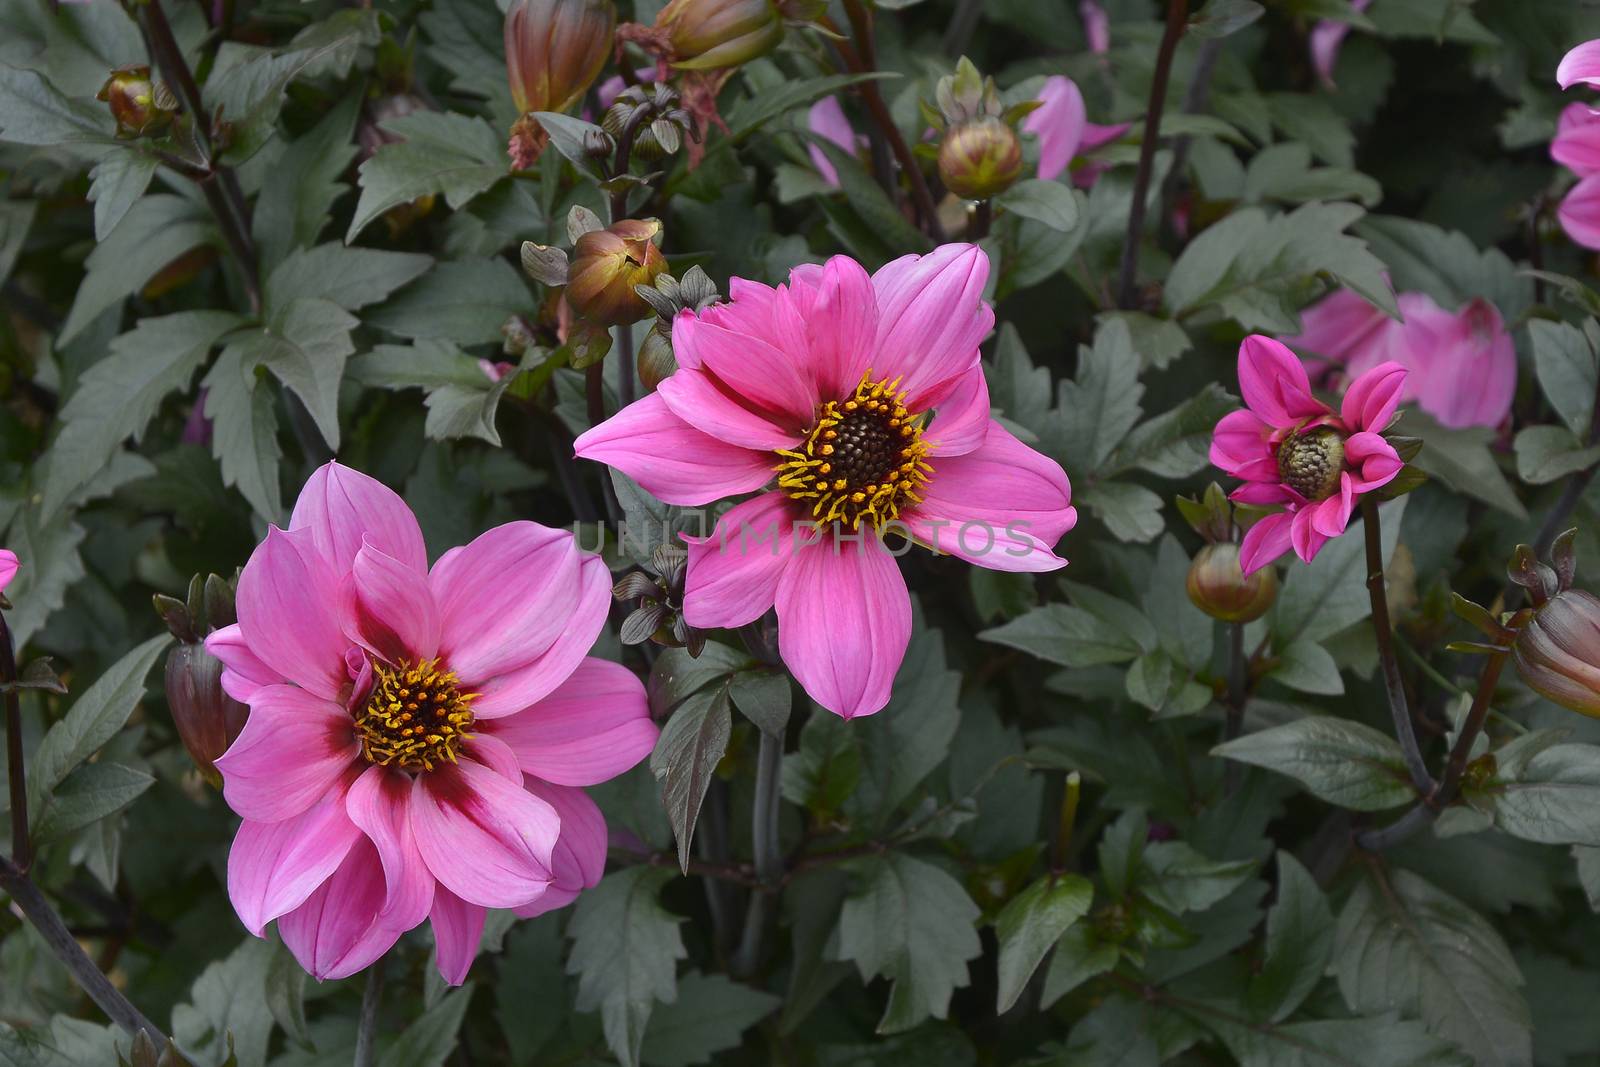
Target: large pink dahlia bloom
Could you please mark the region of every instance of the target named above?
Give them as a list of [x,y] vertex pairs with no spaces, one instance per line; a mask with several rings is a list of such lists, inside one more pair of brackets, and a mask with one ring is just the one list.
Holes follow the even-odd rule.
[[679,369],[649,395],[577,439],[578,455],[615,466],[668,504],[701,505],[732,495],[767,490],[727,512],[710,537],[690,544],[684,615],[692,627],[726,627],[751,623],[776,604],[781,656],[816,702],[847,718],[882,709],[910,638],[911,612],[907,589],[894,557],[878,535],[891,531],[985,567],[1013,571],[1053,570],[1066,564],[1051,549],[1076,520],[1066,475],[1058,464],[1023,444],[991,418],[988,392],[979,361],[979,344],[994,325],[993,311],[982,299],[989,261],[976,245],[948,244],[925,256],[903,256],[870,275],[849,257],[797,268],[779,288],[734,278],[731,303],[679,315],[672,328]]
[[218,762],[227,803],[244,819],[228,857],[228,893],[243,923],[257,936],[272,919],[297,960],[319,979],[349,976],[376,960],[406,931],[431,918],[441,974],[452,984],[462,981],[477,951],[487,908],[509,908],[527,916],[562,906],[603,874],[608,833],[600,811],[581,789],[626,771],[651,751],[657,735],[639,679],[618,664],[585,657],[605,622],[611,577],[600,558],[581,553],[572,534],[527,522],[510,522],[444,554],[429,570],[418,521],[397,495],[369,477],[332,462],[316,471],[297,499],[288,531],[273,527],[247,563],[237,585],[237,624],[212,633],[206,646],[225,663],[224,690],[251,708],[244,730]]
[[1313,396],[1306,370],[1295,354],[1279,342],[1257,334],[1244,339],[1239,353],[1238,372],[1245,409],[1228,414],[1217,424],[1210,452],[1211,463],[1247,483],[1231,494],[1233,499],[1253,505],[1281,506],[1283,510],[1261,519],[1247,531],[1240,548],[1240,565],[1247,576],[1292,549],[1302,560],[1311,561],[1326,541],[1345,532],[1357,498],[1392,481],[1404,464],[1381,434],[1393,419],[1405,382],[1407,370],[1397,362],[1382,363],[1356,378],[1346,393],[1338,415]]

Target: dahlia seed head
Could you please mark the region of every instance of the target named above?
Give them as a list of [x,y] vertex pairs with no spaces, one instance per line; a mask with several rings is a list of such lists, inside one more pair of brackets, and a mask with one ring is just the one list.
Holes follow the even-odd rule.
[[1332,428],[1322,427],[1288,437],[1279,446],[1277,456],[1279,472],[1283,482],[1309,501],[1318,501],[1329,498],[1339,489],[1344,460],[1344,445],[1342,436]]

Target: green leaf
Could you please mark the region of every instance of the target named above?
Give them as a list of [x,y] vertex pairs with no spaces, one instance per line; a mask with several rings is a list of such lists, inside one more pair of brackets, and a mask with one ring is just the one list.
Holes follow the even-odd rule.
[[295,1044],[308,1049],[314,1046],[307,1024],[304,1003],[305,988],[309,976],[290,952],[280,944],[268,965],[264,981],[264,996],[269,1010],[275,1022]]
[[441,263],[381,306],[367,313],[366,322],[407,338],[447,340],[464,346],[501,341],[501,328],[512,315],[530,313],[535,303],[517,270],[502,258],[461,260]]
[[327,243],[308,249],[295,249],[268,277],[262,293],[268,316],[286,310],[293,301],[303,298],[319,298],[351,312],[381,300],[426,272],[434,261],[426,255],[346,247],[336,243]]
[[441,999],[408,1024],[379,1060],[379,1067],[442,1067],[459,1046],[458,1036],[474,990],[472,982],[447,992]]
[[1416,799],[1398,744],[1390,737],[1362,724],[1322,715],[1314,715],[1254,733],[1214,747],[1212,754],[1261,767],[1295,778],[1313,794],[1330,803],[1360,811],[1378,811],[1403,805]]
[[1166,703],[1173,684],[1174,664],[1170,656],[1160,650],[1140,656],[1131,666],[1126,676],[1125,686],[1128,697],[1153,712],[1159,712]]
[[1495,929],[1470,907],[1407,870],[1386,870],[1374,863],[1352,893],[1339,916],[1333,961],[1342,994],[1353,1010],[1366,1015],[1395,1010],[1420,1016],[1431,1032],[1468,1050],[1481,1067],[1528,1067],[1532,1062],[1529,1010],[1518,988],[1524,983],[1515,960]]
[[274,165],[274,179],[263,186],[253,210],[252,229],[261,257],[263,270],[272,270],[293,248],[314,245],[328,221],[332,205],[349,190],[341,179],[359,150],[353,140],[360,102],[356,94],[348,94],[308,132],[290,142]]
[[1048,876],[1035,882],[1011,900],[995,920],[996,934],[999,943],[997,1013],[1004,1014],[1014,1005],[1046,954],[1065,932],[1087,913],[1093,898],[1093,886],[1081,876],[1068,874],[1060,877]]
[[1084,982],[1115,967],[1120,957],[1117,945],[1101,941],[1090,924],[1078,924],[1069,928],[1057,943],[1046,973],[1040,999],[1040,1010],[1046,1010],[1060,998],[1078,987]]
[[1541,425],[1527,427],[1517,434],[1514,443],[1518,473],[1523,480],[1531,484],[1545,484],[1586,469],[1600,460],[1600,445],[1585,445],[1575,434],[1564,426]]
[[256,388],[255,363],[246,361],[242,349],[232,347],[224,350],[203,380],[207,391],[205,414],[213,423],[212,451],[220,463],[224,484],[236,487],[263,520],[276,524],[283,516],[279,481],[279,459],[281,451],[277,441],[277,417],[269,390]]
[[888,1005],[878,1024],[877,1033],[888,1034],[907,1030],[929,1017],[945,1018],[953,990],[969,984],[967,961],[979,956],[982,946],[974,926],[980,912],[957,881],[940,868],[898,851],[859,862],[857,886],[845,902],[839,918],[836,959],[855,963],[864,981],[881,976],[893,982]]
[[1272,122],[1288,139],[1304,143],[1319,158],[1338,167],[1353,167],[1355,138],[1347,122],[1322,95],[1314,95],[1278,92],[1264,95]]
[[1012,422],[1038,435],[1049,420],[1052,394],[1051,377],[1049,368],[1035,366],[1022,342],[1014,324],[1007,321],[1000,326],[992,362],[983,363],[992,404]]
[[1277,852],[1277,900],[1268,912],[1264,957],[1260,970],[1251,977],[1245,999],[1253,1018],[1274,1023],[1289,1018],[1306,999],[1324,975],[1334,947],[1334,919],[1332,910],[1313,877],[1288,851]]
[[1118,541],[1143,543],[1156,539],[1165,528],[1161,513],[1163,502],[1160,496],[1145,487],[1128,482],[1097,482],[1077,493],[1077,503],[1090,511]]
[[662,802],[677,841],[681,868],[687,873],[693,834],[700,810],[717,765],[725,754],[731,733],[731,718],[727,685],[699,692],[680,704],[665,725],[650,759],[650,767],[662,787]]
[[1243,175],[1238,195],[1247,202],[1277,200],[1289,203],[1302,203],[1314,200],[1353,199],[1367,207],[1375,206],[1382,198],[1382,189],[1378,182],[1366,174],[1344,167],[1312,167],[1310,147],[1302,143],[1293,141],[1266,146],[1252,158]]
[[1516,265],[1498,248],[1479,249],[1467,235],[1414,219],[1382,215],[1368,215],[1354,229],[1389,268],[1396,291],[1421,290],[1446,309],[1454,309],[1473,298],[1482,296],[1494,303],[1507,323],[1517,322],[1534,301],[1532,280],[1518,272]]
[[1208,0],[1201,8],[1189,18],[1188,27],[1190,33],[1202,39],[1214,39],[1228,36],[1260,19],[1266,9],[1251,0]]
[[1542,392],[1573,435],[1579,439],[1587,437],[1591,423],[1597,373],[1600,369],[1595,346],[1593,320],[1585,331],[1568,324],[1533,318],[1526,324],[1532,345],[1534,362]]
[[891,699],[885,709],[863,721],[851,723],[860,745],[861,776],[850,800],[850,808],[867,822],[883,824],[929,774],[945,760],[960,717],[957,696],[961,676],[947,666],[941,632],[917,625],[895,679]]
[[87,198],[95,204],[94,215],[95,240],[105,241],[135,203],[145,192],[159,165],[158,157],[137,149],[109,152],[90,171],[91,182]]
[[1558,744],[1535,753],[1522,767],[1507,766],[1485,788],[1463,790],[1471,806],[1491,816],[1500,829],[1517,837],[1542,844],[1600,846],[1600,747],[1584,744]]
[[737,672],[757,666],[754,660],[744,651],[716,641],[708,641],[697,658],[681,647],[665,649],[658,655],[649,677],[647,687],[652,713],[657,718],[663,717],[684,700],[715,682],[728,678]]
[[[726,118],[731,132],[728,141],[736,143],[745,139],[773,118],[860,83],[900,77],[892,72],[872,72],[864,74],[840,74],[801,79],[785,79],[778,84],[743,97],[727,110]],[[719,144],[713,144],[710,151],[716,151]]]
[[[196,1064],[224,1064],[235,1061],[239,1067],[264,1067],[274,1020],[266,1002],[265,979],[278,949],[273,943],[255,938],[245,938],[226,958],[210,963],[193,983],[188,1004],[180,1004],[172,1011],[172,1036]],[[235,1060],[229,1060],[230,1047]]]
[[791,714],[792,692],[788,675],[780,668],[760,668],[740,672],[732,677],[729,692],[734,706],[764,732],[782,738]]
[[125,437],[140,436],[168,393],[186,389],[196,369],[203,364],[218,339],[244,322],[239,316],[223,311],[187,311],[157,318],[142,319],[133,330],[113,340],[108,356],[85,372],[61,413],[62,427],[51,447],[40,513],[48,520],[79,489],[102,471]]
[[69,99],[37,72],[0,64],[0,138],[16,144],[44,146],[67,144],[114,144],[114,123],[108,110],[91,100]]
[[980,632],[979,639],[1019,649],[1052,663],[1075,668],[1126,662],[1136,658],[1142,651],[1138,644],[1126,635],[1111,631],[1098,619],[1085,610],[1051,602],[1001,626]]
[[1193,1002],[1184,1006],[1196,1020],[1215,1032],[1241,1067],[1467,1067],[1468,1061],[1453,1047],[1429,1035],[1421,1023],[1401,1019],[1393,1013],[1349,1019],[1318,1020],[1280,1025],[1247,1025],[1234,1014]]
[[688,971],[680,978],[677,999],[654,1010],[645,1031],[641,1059],[651,1067],[681,1067],[709,1063],[716,1052],[738,1047],[745,1031],[782,1005],[782,998],[730,980],[722,975],[704,975],[697,971]]
[[78,549],[86,536],[85,529],[73,521],[70,511],[59,514],[48,522],[40,523],[37,508],[27,508],[9,526],[6,545],[25,563],[5,592],[15,606],[6,616],[16,646],[19,650],[43,627],[52,614],[62,607],[67,589],[84,576],[85,569]]
[[330,300],[313,297],[296,297],[276,310],[265,329],[232,335],[217,366],[233,356],[244,374],[252,374],[255,367],[264,367],[300,398],[329,447],[337,451],[341,440],[338,419],[338,391],[346,360],[355,348],[350,333],[361,321]]
[[139,198],[108,238],[95,246],[86,260],[87,274],[78,289],[59,338],[60,344],[71,340],[107,310],[142,288],[154,275],[185,252],[215,239],[214,221],[203,204],[176,195],[158,194]]
[[140,644],[117,661],[75,700],[63,718],[51,727],[28,762],[29,808],[36,826],[46,813],[49,795],[72,771],[112,739],[122,728],[146,692],[145,679],[159,657],[173,641],[169,635],[164,634]]
[[1092,347],[1080,346],[1078,369],[1073,381],[1060,383],[1054,430],[1045,439],[1051,453],[1073,472],[1099,472],[1138,420],[1143,387],[1138,383],[1139,359],[1133,349],[1127,323],[1109,319],[1098,326]]
[[1255,859],[1217,861],[1204,856],[1191,846],[1181,841],[1158,841],[1147,844],[1141,853],[1142,869],[1138,884],[1140,891],[1157,905],[1173,913],[1202,912],[1229,896],[1253,875],[1258,865]]
[[836,716],[825,714],[811,714],[801,730],[799,751],[787,755],[782,766],[784,798],[815,813],[837,813],[853,794],[861,772],[860,746],[848,722]]
[[370,223],[390,209],[430,195],[442,195],[450,207],[456,211],[508,175],[504,141],[483,119],[450,112],[417,112],[385,122],[383,128],[406,139],[402,142],[383,145],[359,167],[361,195],[345,239],[352,242]]
[[[1364,531],[1354,523],[1344,534],[1327,542],[1310,564],[1293,566],[1268,619],[1275,646],[1286,648],[1299,641],[1321,641],[1370,616],[1370,596],[1365,586],[1366,575]],[[1406,497],[1379,506],[1383,558],[1386,568],[1394,554],[1407,501]]]
[[636,1067],[646,1026],[656,1001],[671,1002],[677,998],[676,961],[687,956],[677,925],[682,920],[661,908],[657,898],[662,887],[675,876],[669,869],[635,866],[612,873],[580,896],[567,930],[573,942],[566,973],[579,976],[577,1011],[601,1011],[608,1045],[625,1067]]
[[155,779],[145,772],[111,762],[81,764],[54,788],[43,813],[30,816],[36,842],[43,845],[60,840],[81,829],[121,811],[154,784]]
[[1072,231],[1078,223],[1079,209],[1078,199],[1072,189],[1061,182],[1030,178],[1018,182],[995,198],[995,203],[1010,213],[1041,222],[1053,229],[1065,233]]
[[409,346],[381,345],[351,361],[348,372],[352,379],[390,389],[421,387],[427,392],[426,403],[428,413],[423,432],[436,441],[475,436],[497,446],[501,443],[496,421],[500,401],[516,376],[511,372],[494,381],[487,375],[477,359],[470,357],[448,341],[420,340]]
[[853,152],[848,152],[821,136],[809,136],[810,143],[820,149],[835,167],[844,197],[863,223],[891,250],[925,251],[928,247],[928,239],[908,222],[884,190],[867,172]]
[[1210,382],[1199,392],[1174,408],[1139,425],[1126,436],[1110,459],[1106,473],[1111,476],[1136,467],[1165,478],[1179,479],[1189,477],[1205,468],[1209,461],[1210,439],[1217,423],[1223,416],[1238,407],[1239,400],[1218,383]]
[[9,277],[20,255],[37,212],[38,202],[33,200],[0,200],[0,283],[4,283]]
[[1496,439],[1496,431],[1486,427],[1445,428],[1419,409],[1408,409],[1391,428],[1392,434],[1420,437],[1425,445],[1413,461],[1414,465],[1456,491],[1476,498],[1516,517],[1527,518],[1527,512],[1503,474],[1490,448]]
[[1344,693],[1344,684],[1333,656],[1321,645],[1314,641],[1302,639],[1291,643],[1278,653],[1278,663],[1266,676],[1284,685],[1302,692],[1323,695],[1338,695]]

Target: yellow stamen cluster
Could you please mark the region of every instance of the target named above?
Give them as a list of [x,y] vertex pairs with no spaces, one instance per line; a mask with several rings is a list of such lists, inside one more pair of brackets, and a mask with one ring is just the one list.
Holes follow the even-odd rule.
[[933,469],[926,461],[929,445],[921,439],[922,419],[908,412],[899,378],[873,380],[869,369],[850,398],[823,404],[805,441],[794,450],[779,449],[778,484],[791,498],[809,503],[812,519],[824,524],[837,522],[856,530],[864,519],[879,530],[905,507],[922,501],[918,493]]
[[461,693],[455,672],[440,669],[440,660],[434,659],[394,666],[374,660],[372,664],[375,679],[370,699],[354,715],[363,755],[370,762],[412,771],[433,769],[437,763],[456,762],[458,747],[475,719],[469,705],[477,693]]

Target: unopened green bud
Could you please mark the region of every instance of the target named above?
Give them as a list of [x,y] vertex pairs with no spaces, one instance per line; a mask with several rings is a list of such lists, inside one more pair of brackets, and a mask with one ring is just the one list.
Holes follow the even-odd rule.
[[1242,573],[1238,545],[1230,542],[1220,542],[1204,546],[1191,562],[1186,581],[1186,589],[1191,602],[1210,617],[1229,623],[1246,623],[1259,618],[1271,608],[1278,591],[1276,572],[1272,567],[1263,567],[1247,577]]
[[675,67],[692,70],[738,67],[773,50],[782,39],[784,30],[782,13],[774,0],[670,0],[657,17],[656,28],[667,33]]
[[136,137],[157,131],[167,125],[176,110],[176,101],[167,89],[152,81],[150,67],[141,65],[121,67],[113,71],[95,98],[107,104],[116,121],[118,135],[122,137]]
[[939,174],[945,185],[958,196],[972,200],[988,199],[1003,192],[1012,185],[1020,174],[1022,163],[1021,143],[1016,131],[999,118],[982,118],[954,126],[946,132],[938,153]]
[[652,329],[641,344],[637,356],[637,368],[640,380],[647,390],[654,391],[662,381],[676,371],[677,365],[670,338],[659,329]]
[[608,228],[585,233],[576,240],[570,263],[566,299],[577,313],[592,322],[608,326],[633,323],[650,313],[650,306],[635,291],[636,286],[652,284],[666,267],[666,262],[655,242],[661,231],[660,221],[653,219],[619,221]]

